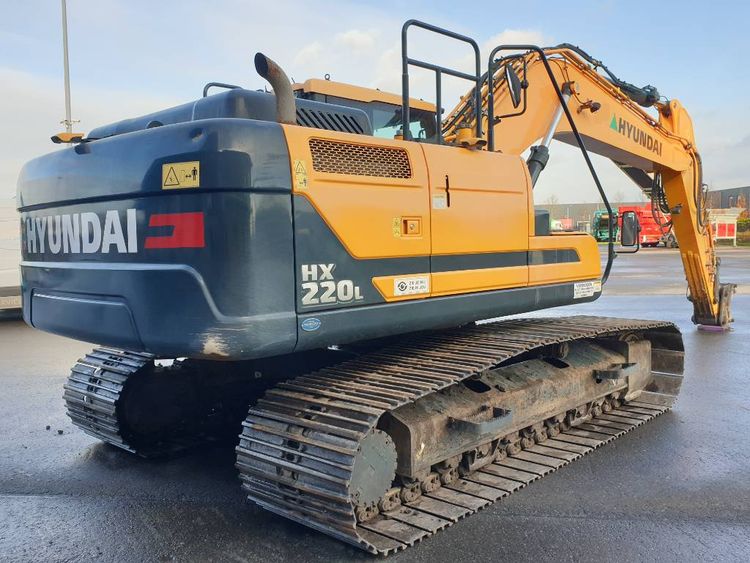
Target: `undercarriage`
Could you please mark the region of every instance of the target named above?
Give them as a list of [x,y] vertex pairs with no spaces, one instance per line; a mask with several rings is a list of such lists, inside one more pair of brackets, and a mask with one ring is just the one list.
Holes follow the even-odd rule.
[[679,392],[683,362],[682,339],[671,323],[591,317],[520,319],[419,334],[362,349],[332,350],[255,362],[200,362],[189,360],[162,367],[148,355],[97,349],[75,366],[64,392],[72,422],[98,438],[142,456],[166,454],[207,441],[234,436],[243,417],[236,465],[247,496],[260,506],[373,553],[386,554],[406,548],[578,458],[668,410]]

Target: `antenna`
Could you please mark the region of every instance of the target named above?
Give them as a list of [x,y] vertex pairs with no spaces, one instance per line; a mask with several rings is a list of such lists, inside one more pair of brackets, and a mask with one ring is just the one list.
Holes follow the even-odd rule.
[[71,104],[70,85],[69,68],[68,45],[67,18],[67,13],[66,0],[61,0],[62,14],[63,59],[64,69],[65,109],[65,119],[59,123],[65,126],[65,131],[51,137],[51,140],[55,143],[74,143],[81,142],[83,135],[82,133],[72,133],[72,124],[79,121],[73,121],[71,117]]

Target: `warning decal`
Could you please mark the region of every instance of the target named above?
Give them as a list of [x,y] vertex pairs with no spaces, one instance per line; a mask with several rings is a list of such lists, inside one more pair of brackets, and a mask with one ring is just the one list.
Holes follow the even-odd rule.
[[579,282],[574,284],[574,293],[573,298],[578,299],[592,296],[596,293],[601,292],[601,281],[595,280],[596,281]]
[[190,162],[168,163],[162,165],[162,189],[196,188],[200,186],[200,161],[188,161]]
[[293,170],[295,179],[295,188],[298,190],[302,190],[307,189],[308,185],[308,178],[306,166],[306,162],[303,160],[294,160]]

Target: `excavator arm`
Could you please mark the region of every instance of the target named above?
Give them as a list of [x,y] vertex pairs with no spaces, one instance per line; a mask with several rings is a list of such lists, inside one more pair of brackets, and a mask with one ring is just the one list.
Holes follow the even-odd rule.
[[[564,46],[512,55],[493,61],[492,80],[484,80],[481,93],[482,130],[488,132],[489,149],[519,155],[531,148],[528,164],[534,182],[547,163],[549,142],[554,139],[571,144],[578,144],[573,125],[562,116],[561,98],[565,103],[585,149],[611,159],[665,211],[671,212],[673,228],[677,238],[689,289],[688,297],[694,307],[693,323],[725,327],[731,322],[730,303],[736,285],[719,283],[719,263],[704,203],[701,160],[696,148],[692,121],[688,113],[677,100],[661,101],[654,87],[639,89],[610,76],[601,75],[596,67],[608,69],[575,47]],[[448,143],[460,135],[460,129],[475,126],[474,96],[470,91],[444,120],[443,135]],[[653,107],[659,117],[654,117],[640,106]],[[522,89],[513,91],[513,81]],[[492,95],[488,89],[488,81],[492,86]]]

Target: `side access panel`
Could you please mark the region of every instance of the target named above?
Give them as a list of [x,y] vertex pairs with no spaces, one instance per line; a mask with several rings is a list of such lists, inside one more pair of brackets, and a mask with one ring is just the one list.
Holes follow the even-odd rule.
[[[317,131],[293,126],[284,126],[290,152],[293,174],[297,310],[302,313],[379,304],[388,299],[402,300],[428,297],[430,293],[429,275],[430,225],[426,171],[423,156],[418,145],[352,135]],[[398,282],[410,277],[410,287],[400,291]],[[418,287],[412,285],[415,279],[421,282]]]

